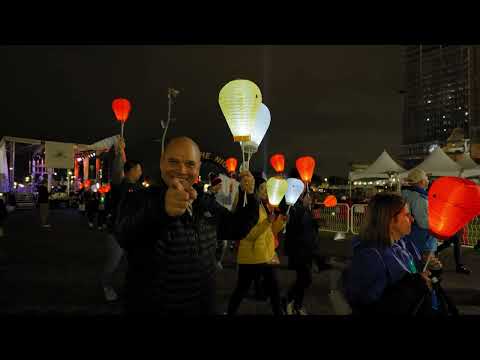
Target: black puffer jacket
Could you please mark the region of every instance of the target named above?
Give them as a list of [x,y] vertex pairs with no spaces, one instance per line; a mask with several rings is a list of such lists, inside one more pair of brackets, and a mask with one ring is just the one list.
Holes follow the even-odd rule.
[[[111,191],[107,193],[105,204],[105,209],[108,219],[107,224],[110,231],[113,231],[114,224],[116,223],[117,213],[123,211],[124,215],[129,212],[135,212],[140,207],[143,200],[144,189],[137,183],[130,183],[124,177],[120,184],[113,184],[111,187]],[[119,209],[120,206],[123,209]]]
[[200,193],[193,204],[193,218],[187,213],[179,217],[170,217],[165,213],[164,204],[166,185],[150,187],[145,193],[143,205],[134,213],[119,216],[116,225],[116,237],[122,247],[127,250],[128,268],[126,279],[126,304],[128,313],[153,313],[163,315],[201,315],[214,313],[215,283],[215,274],[216,270],[215,253],[217,239],[216,230],[217,221],[226,223],[234,240],[244,238],[258,220],[258,203],[253,195],[249,195],[247,207],[238,207],[237,212],[231,213],[216,202],[214,198]]
[[311,264],[313,255],[318,252],[319,245],[318,226],[313,218],[310,210],[305,208],[299,200],[290,210],[289,215],[289,220],[286,227],[285,252],[288,257],[289,268],[295,269],[298,266],[302,266],[306,264]]

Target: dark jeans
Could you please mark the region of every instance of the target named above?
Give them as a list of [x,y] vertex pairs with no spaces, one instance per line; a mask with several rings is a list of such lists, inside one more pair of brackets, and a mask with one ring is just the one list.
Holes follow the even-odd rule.
[[261,276],[265,279],[265,283],[268,288],[272,309],[274,315],[282,315],[280,299],[280,291],[277,276],[277,270],[275,267],[268,264],[240,264],[238,268],[238,276],[237,285],[230,299],[228,306],[228,315],[235,315],[242,301],[247,295],[252,283]]
[[311,265],[307,264],[299,265],[295,267],[296,275],[296,281],[289,290],[287,294],[287,300],[289,304],[293,300],[295,309],[300,309],[303,305],[305,290],[309,288],[312,282],[312,272]]
[[87,210],[87,214],[88,222],[90,223],[94,223],[97,213],[96,211]]
[[102,227],[106,222],[106,212],[101,210],[99,212],[98,210],[97,225],[98,227]]
[[458,266],[462,265],[461,260],[461,240],[459,235],[458,233],[443,242],[437,249],[437,254],[447,248],[452,244],[453,244],[454,248],[454,257],[456,265],[457,266]]

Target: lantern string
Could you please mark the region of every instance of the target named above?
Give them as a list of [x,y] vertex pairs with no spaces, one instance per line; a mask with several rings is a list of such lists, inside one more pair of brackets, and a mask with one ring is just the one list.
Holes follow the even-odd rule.
[[[242,142],[240,142],[240,144],[242,152],[242,157],[243,161],[242,166],[243,172],[245,169],[246,171],[245,166],[248,166],[247,165],[245,161],[245,156],[244,143]],[[245,190],[244,193],[244,197],[243,206],[244,208],[247,204],[247,194]],[[248,168],[247,169],[248,171]]]
[[[287,209],[286,215],[288,219],[290,209],[292,205],[289,205]],[[286,234],[286,223],[285,226],[283,230],[283,234]]]

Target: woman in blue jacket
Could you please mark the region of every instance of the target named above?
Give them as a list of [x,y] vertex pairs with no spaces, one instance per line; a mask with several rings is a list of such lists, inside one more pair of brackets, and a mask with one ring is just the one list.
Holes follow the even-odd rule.
[[423,265],[419,251],[410,252],[413,248],[407,249],[402,237],[410,233],[412,220],[408,205],[400,195],[392,193],[379,193],[372,198],[368,206],[366,220],[358,238],[353,240],[354,254],[351,267],[346,276],[346,283],[345,294],[352,308],[353,314],[373,314],[377,313],[402,314],[412,314],[420,311],[430,311],[432,285],[427,272],[422,272]]

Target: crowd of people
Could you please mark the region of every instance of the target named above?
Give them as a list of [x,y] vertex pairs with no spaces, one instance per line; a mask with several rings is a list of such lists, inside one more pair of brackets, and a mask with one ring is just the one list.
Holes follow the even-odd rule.
[[[95,216],[99,230],[106,230],[106,258],[101,278],[105,300],[116,301],[119,297],[113,285],[113,276],[123,258],[127,261],[123,301],[127,315],[153,314],[185,316],[192,315],[235,314],[253,286],[258,298],[269,299],[273,315],[307,315],[304,298],[312,283],[313,264],[322,270],[329,268],[320,254],[318,226],[312,215],[312,196],[306,190],[288,212],[284,201],[277,207],[271,206],[268,200],[265,178],[260,174],[253,175],[248,169],[238,174],[238,182],[230,184],[227,191],[221,191],[222,179],[216,174],[210,174],[208,192],[197,183],[201,164],[199,146],[189,137],[178,137],[169,141],[160,157],[161,180],[149,187],[141,186],[139,182],[143,175],[142,163],[131,159],[123,163],[123,174],[106,195],[84,188],[79,203],[84,205],[89,227],[93,229]],[[437,240],[428,229],[428,176],[422,170],[412,170],[407,179],[409,184],[399,193],[385,192],[374,195],[368,202],[366,219],[359,235],[352,240],[353,258],[342,274],[342,291],[354,315],[367,316],[374,314],[400,314],[434,316],[459,313],[441,286],[442,264],[437,255],[453,243],[457,273],[469,274],[470,270],[461,261],[460,232],[437,247]],[[233,242],[237,266],[237,282],[225,309],[219,309],[216,303],[216,273],[221,270],[228,242]],[[288,259],[288,268],[296,273],[296,278],[289,288],[281,289],[278,277],[280,242]],[[41,225],[48,228],[48,190],[39,189]]]

